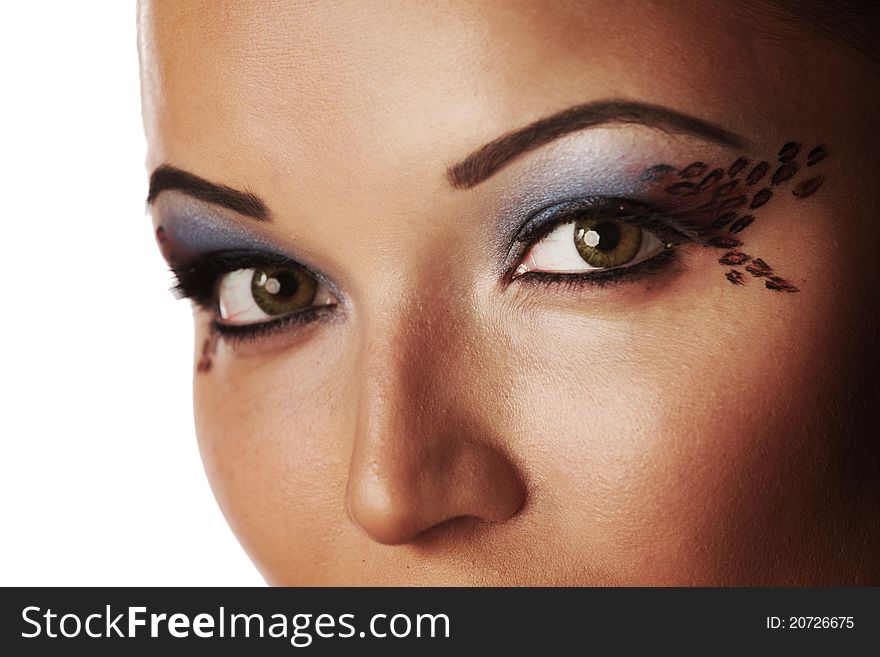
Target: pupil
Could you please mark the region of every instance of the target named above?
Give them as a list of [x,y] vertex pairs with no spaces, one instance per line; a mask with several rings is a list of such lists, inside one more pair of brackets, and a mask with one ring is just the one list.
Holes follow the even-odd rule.
[[295,296],[299,288],[299,279],[294,273],[287,271],[278,271],[273,273],[265,285],[267,292],[276,296],[287,297]]
[[596,233],[596,237],[591,236],[596,243],[592,246],[602,251],[609,251],[617,247],[620,241],[621,233],[620,228],[616,223],[610,222],[602,222],[591,229],[590,233]]

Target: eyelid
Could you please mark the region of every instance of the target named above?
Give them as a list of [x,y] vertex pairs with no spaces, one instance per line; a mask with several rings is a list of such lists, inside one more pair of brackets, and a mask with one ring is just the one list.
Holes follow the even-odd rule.
[[283,248],[275,245],[265,226],[255,226],[243,222],[231,212],[195,199],[175,190],[163,191],[148,210],[155,227],[164,229],[173,248],[181,250],[187,256],[232,250],[245,250],[270,252],[277,251],[284,252]]
[[[162,192],[149,210],[159,241],[161,250],[173,273],[194,265],[202,266],[207,260],[239,255],[243,258],[250,256],[254,264],[264,264],[287,263],[298,266],[326,285],[340,303],[345,303],[347,296],[334,280],[321,271],[308,253],[301,253],[298,245],[289,242],[282,236],[272,235],[271,227],[246,225],[221,208],[214,207],[173,190]],[[158,237],[159,230],[163,238]]]
[[300,268],[328,289],[338,305],[343,304],[344,298],[333,281],[320,272],[289,257],[275,252],[250,250],[227,250],[192,256],[180,265],[174,265],[170,268],[176,279],[176,283],[172,289],[176,296],[190,299],[207,310],[216,312],[216,286],[221,276],[240,269],[253,268],[268,265],[285,264]]
[[[653,232],[642,229],[638,247],[634,255],[626,262],[617,265],[599,266],[592,265],[579,254],[575,245],[576,221],[565,221],[553,226],[551,231],[539,239],[534,239],[513,273],[518,278],[524,274],[541,272],[550,275],[592,275],[597,273],[630,268],[646,260],[653,258],[668,247]],[[562,234],[554,239],[557,233]]]
[[515,237],[515,243],[531,242],[557,225],[586,216],[604,215],[611,219],[631,223],[640,227],[666,233],[663,237],[668,237],[676,243],[689,240],[688,236],[675,226],[675,222],[665,218],[663,210],[645,202],[615,197],[588,197],[580,199],[565,201],[542,209],[530,216],[517,233]]
[[[256,268],[248,267],[225,273],[220,276],[216,284],[216,293],[219,310],[219,316],[214,324],[225,327],[238,326],[252,326],[265,323],[286,316],[298,314],[317,307],[336,306],[336,299],[323,283],[314,278],[315,288],[312,304],[289,312],[273,314],[261,307],[254,297],[252,282]],[[294,266],[285,266],[286,270],[294,269]],[[306,276],[313,277],[306,272]],[[243,302],[241,296],[245,297]]]
[[529,217],[517,232],[508,250],[506,280],[513,280],[516,269],[531,247],[557,227],[591,214],[607,214],[608,218],[633,224],[652,233],[662,242],[669,246],[695,241],[676,226],[676,222],[666,217],[663,210],[647,202],[619,197],[601,197],[593,196],[559,202],[538,210]]

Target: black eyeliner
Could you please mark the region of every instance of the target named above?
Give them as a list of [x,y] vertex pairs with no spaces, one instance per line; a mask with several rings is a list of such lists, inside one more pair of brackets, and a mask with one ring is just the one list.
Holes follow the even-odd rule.
[[[504,280],[508,284],[514,280],[568,283],[578,281],[584,284],[592,283],[598,286],[606,285],[614,281],[634,280],[636,275],[647,273],[649,268],[648,263],[654,263],[659,267],[669,263],[675,246],[696,241],[687,231],[680,228],[674,220],[667,218],[667,213],[648,203],[620,197],[598,197],[594,196],[560,202],[536,211],[526,220],[515,234],[507,252]],[[516,274],[515,269],[534,245],[559,226],[585,218],[603,219],[628,223],[651,233],[667,247],[664,251],[636,265],[573,273],[531,272]]]
[[335,315],[336,304],[331,304],[313,307],[266,321],[247,324],[225,324],[216,318],[211,321],[211,329],[221,336],[224,340],[233,344],[248,342],[271,337],[294,327],[302,327],[318,321],[331,319]]
[[220,277],[233,271],[269,265],[283,264],[302,269],[314,276],[313,272],[300,264],[284,256],[270,252],[243,250],[229,250],[192,256],[184,263],[171,265],[170,269],[176,279],[171,291],[177,298],[187,298],[209,311],[217,311],[216,287]]
[[[229,250],[193,256],[185,263],[170,268],[176,279],[172,291],[176,297],[188,299],[212,315],[210,326],[211,333],[234,345],[269,337],[287,330],[327,319],[333,315],[338,308],[339,300],[331,283],[321,274],[288,257],[272,252],[245,250]],[[217,286],[222,276],[237,270],[279,264],[300,269],[328,287],[336,299],[335,303],[312,307],[263,321],[244,324],[225,324],[219,317],[219,301],[217,297]]]
[[571,273],[557,273],[538,271],[529,271],[517,276],[515,280],[529,285],[538,284],[549,287],[578,288],[587,286],[600,288],[629,283],[658,273],[676,260],[678,253],[675,249],[669,248],[633,266],[622,266],[608,269]]
[[540,210],[529,217],[514,237],[511,247],[523,242],[534,242],[537,238],[545,235],[553,228],[562,224],[584,218],[605,219],[629,223],[654,233],[662,242],[676,244],[691,240],[686,231],[676,225],[673,221],[665,219],[666,212],[648,203],[617,197],[589,197],[570,201],[566,201]]

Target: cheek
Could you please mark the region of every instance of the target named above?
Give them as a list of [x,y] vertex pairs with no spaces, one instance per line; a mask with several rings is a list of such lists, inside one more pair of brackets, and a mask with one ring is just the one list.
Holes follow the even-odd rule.
[[833,440],[840,413],[836,406],[842,392],[816,386],[817,377],[835,370],[834,341],[826,329],[825,313],[815,298],[793,302],[794,296],[775,297],[760,290],[745,301],[734,287],[719,303],[718,285],[665,299],[621,322],[549,317],[540,339],[535,335],[519,344],[531,373],[518,388],[517,406],[533,410],[523,420],[536,445],[532,447],[540,502],[564,519],[558,531],[562,550],[580,550],[582,562],[609,563],[620,581],[665,582],[734,581],[740,575],[758,579],[769,554],[788,543],[815,536],[796,509],[821,511],[829,481],[827,465],[834,451]]
[[670,482],[682,479],[691,461],[676,433],[682,428],[664,421],[667,381],[647,363],[631,353],[632,344],[614,335],[582,327],[561,330],[557,325],[550,338],[523,342],[524,351],[536,344],[554,345],[543,352],[525,351],[531,375],[522,379],[516,390],[515,406],[522,414],[523,433],[531,438],[525,449],[536,491],[534,512],[540,525],[555,527],[543,540],[555,542],[554,551],[586,571],[588,581],[600,574],[612,581],[663,582],[662,570],[646,561],[674,561],[682,555],[680,543],[687,538],[669,525],[669,509],[679,508],[681,499],[697,490],[701,482],[689,481],[685,487]]
[[310,573],[317,574],[322,559],[332,560],[335,551],[346,549],[339,541],[338,524],[344,510],[348,447],[338,444],[346,439],[344,407],[332,381],[340,379],[315,350],[297,350],[260,359],[235,358],[230,355],[221,341],[213,369],[205,375],[196,376],[194,389],[196,428],[204,466],[217,501],[238,539],[267,579],[307,582]]
[[[656,378],[659,400],[649,419],[656,433],[645,458],[658,465],[656,518],[682,538],[679,556],[697,572],[709,573],[715,581],[738,583],[784,580],[786,570],[799,568],[796,563],[779,563],[781,555],[789,555],[829,537],[821,519],[831,520],[835,512],[829,502],[839,490],[832,463],[836,459],[839,428],[847,422],[839,407],[843,391],[829,384],[839,374],[834,343],[824,331],[822,312],[814,306],[812,317],[805,299],[782,310],[754,302],[751,313],[723,323],[709,321],[696,330],[678,326],[674,338],[700,347],[667,364],[666,376]],[[676,565],[669,561],[670,573]]]

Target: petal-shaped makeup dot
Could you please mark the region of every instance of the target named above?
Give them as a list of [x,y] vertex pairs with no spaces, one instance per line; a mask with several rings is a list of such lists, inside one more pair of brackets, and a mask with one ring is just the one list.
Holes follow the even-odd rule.
[[744,278],[742,273],[737,270],[733,269],[725,273],[726,279],[733,284],[738,285],[742,285],[745,283]]
[[746,184],[752,185],[761,180],[768,171],[770,166],[768,162],[762,161],[753,168],[746,178]]
[[155,239],[160,251],[168,264],[173,266],[179,264],[180,259],[174,251],[169,235],[168,231],[164,225],[158,225],[155,230]]
[[705,163],[697,161],[687,166],[679,172],[679,176],[686,179],[696,177],[704,173],[708,166]]
[[750,225],[754,220],[754,216],[750,215],[744,215],[732,224],[729,229],[731,233],[739,233]]
[[729,236],[717,236],[719,237],[714,237],[708,240],[708,245],[713,247],[727,250],[736,248],[742,245],[742,241]]
[[711,223],[711,227],[717,229],[723,228],[725,226],[729,223],[735,220],[737,216],[737,212],[727,212],[719,216]]
[[750,260],[750,256],[740,251],[730,251],[720,258],[718,262],[725,265],[736,266],[741,265]]
[[720,203],[719,208],[720,212],[724,212],[732,210],[746,204],[748,201],[748,197],[743,195],[735,197],[726,199]]
[[723,196],[733,191],[739,184],[740,180],[739,179],[735,179],[727,182],[717,188],[716,192],[717,196]]
[[822,145],[818,145],[811,150],[808,154],[807,159],[807,166],[812,166],[823,160],[827,156],[828,152],[827,148]]
[[773,269],[764,261],[760,258],[755,258],[750,264],[745,267],[746,271],[757,277],[768,276],[773,275]]
[[805,198],[813,194],[820,189],[824,182],[824,176],[817,176],[812,178],[805,180],[797,185],[792,192],[797,198]]
[[696,194],[700,191],[697,185],[693,183],[681,182],[666,187],[666,192],[673,195],[680,196],[688,196]]
[[799,168],[795,162],[788,162],[781,165],[774,173],[771,179],[772,184],[777,185],[790,179],[798,172]]
[[756,209],[761,207],[767,203],[773,196],[773,192],[768,188],[764,188],[755,194],[749,209]]
[[672,173],[676,169],[668,164],[658,164],[650,167],[641,173],[640,179],[643,181],[657,181]]
[[765,285],[769,290],[791,293],[798,292],[799,290],[794,284],[779,277],[771,277],[765,281]]
[[802,144],[795,142],[788,142],[779,150],[778,157],[779,161],[784,163],[792,160],[796,157],[800,150]]
[[724,175],[723,169],[718,168],[710,172],[699,184],[699,188],[702,190],[708,189],[710,187],[716,184],[721,180]]
[[747,159],[743,157],[739,157],[732,163],[728,170],[728,176],[732,178],[736,176],[746,167],[748,163]]

